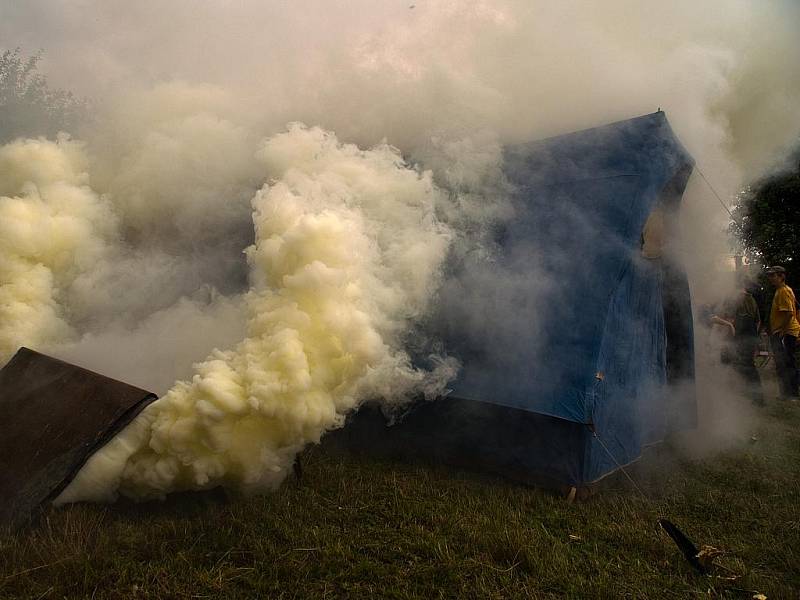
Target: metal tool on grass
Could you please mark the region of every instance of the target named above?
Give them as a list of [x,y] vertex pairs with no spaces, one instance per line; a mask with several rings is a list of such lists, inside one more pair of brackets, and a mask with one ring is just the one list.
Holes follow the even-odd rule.
[[[731,571],[714,562],[715,558],[726,553],[711,546],[702,546],[700,550],[673,522],[663,517],[658,517],[656,521],[675,543],[689,564],[699,573],[705,575],[711,575],[714,567],[719,567],[731,573]],[[637,491],[645,500],[651,509],[657,508],[655,503],[634,480],[623,465],[619,462],[599,435],[595,427],[590,424],[589,429],[602,448]],[[728,576],[723,579],[731,580],[737,577]]]

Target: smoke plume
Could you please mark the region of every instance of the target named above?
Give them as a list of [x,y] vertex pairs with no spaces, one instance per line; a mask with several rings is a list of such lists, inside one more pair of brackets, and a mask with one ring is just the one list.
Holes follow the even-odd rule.
[[176,489],[200,489],[222,483],[243,491],[263,490],[282,482],[296,452],[342,422],[345,414],[366,398],[380,398],[386,402],[401,402],[419,394],[431,398],[441,394],[454,369],[446,360],[433,374],[415,370],[402,347],[402,335],[410,320],[423,313],[447,248],[448,232],[434,217],[435,190],[429,173],[420,174],[406,167],[398,153],[387,145],[363,152],[318,129],[293,125],[288,132],[269,139],[258,153],[267,170],[278,179],[255,194],[252,204],[257,243],[246,250],[253,284],[245,299],[248,316],[246,338],[231,351],[217,351],[197,366],[192,382],[179,382],[102,451],[94,456],[59,500],[105,499],[117,488],[130,497],[151,497]]
[[110,208],[88,186],[87,166],[82,144],[72,141],[64,134],[57,141],[35,140],[20,140],[0,147],[0,363],[5,363],[21,345],[39,345],[52,340],[70,339],[75,333],[70,324],[67,308],[62,304],[81,275],[90,269],[107,252],[107,238],[114,234],[115,220]]
[[[25,344],[164,395],[89,463],[61,499],[159,496],[171,490],[224,484],[251,491],[278,485],[297,450],[342,422],[345,413],[372,397],[395,403],[441,391],[456,367],[445,357],[433,356],[428,372],[412,365],[408,348],[436,347],[417,340],[416,321],[431,317],[433,303],[460,294],[467,281],[445,283],[448,259],[458,257],[476,278],[492,277],[490,230],[514,214],[503,196],[501,146],[665,109],[677,134],[724,199],[772,164],[796,141],[800,128],[800,45],[795,34],[800,12],[796,2],[720,1],[701,8],[688,0],[667,3],[512,0],[377,2],[207,2],[0,0],[0,41],[29,53],[44,48],[43,68],[52,84],[91,98],[94,118],[55,140],[20,139],[0,147],[0,363]],[[694,177],[686,193],[682,248],[696,298],[719,297],[723,286],[712,256],[728,251],[723,231],[727,216],[703,182]],[[478,333],[489,324],[511,341],[517,332],[503,328],[502,309],[521,295],[534,306],[538,291],[559,283],[534,279],[497,282],[497,295],[463,312]]]

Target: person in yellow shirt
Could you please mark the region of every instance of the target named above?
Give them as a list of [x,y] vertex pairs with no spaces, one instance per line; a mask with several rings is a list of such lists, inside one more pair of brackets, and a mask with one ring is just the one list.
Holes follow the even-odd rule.
[[782,396],[794,400],[798,400],[798,385],[800,381],[798,374],[798,368],[800,364],[800,345],[797,340],[800,335],[800,324],[798,320],[796,299],[793,290],[785,283],[786,277],[786,270],[780,266],[773,266],[766,270],[768,280],[775,290],[770,312],[769,325],[771,345],[775,359],[776,369]]

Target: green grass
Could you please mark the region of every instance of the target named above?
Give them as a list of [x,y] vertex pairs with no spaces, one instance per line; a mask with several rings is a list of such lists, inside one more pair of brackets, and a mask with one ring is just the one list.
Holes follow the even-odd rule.
[[[800,598],[800,406],[772,402],[748,431],[735,438],[728,450],[691,460],[676,442],[652,450],[629,471],[650,499],[643,498],[623,476],[614,475],[587,501],[571,504],[551,493],[472,473],[327,454],[317,447],[305,453],[303,481],[290,481],[274,494],[250,499],[227,499],[218,494],[186,495],[146,505],[78,506],[49,512],[36,530],[0,536],[0,598],[344,598],[674,598],[715,597],[751,598],[756,590],[772,598]],[[697,544],[709,544],[732,553],[722,561],[739,576],[734,582],[695,574],[655,523],[662,514],[677,523]]]

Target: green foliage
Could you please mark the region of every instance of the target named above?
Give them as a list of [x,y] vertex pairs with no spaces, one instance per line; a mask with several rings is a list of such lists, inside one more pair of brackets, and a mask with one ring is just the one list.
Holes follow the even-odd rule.
[[800,280],[800,198],[800,163],[796,162],[794,169],[770,176],[760,181],[742,193],[733,213],[736,222],[732,224],[731,230],[740,240],[750,256],[765,265],[781,264],[788,270],[788,280],[796,285]]
[[37,72],[41,52],[25,58],[18,48],[4,51],[0,56],[0,144],[22,136],[30,137],[43,136],[53,137],[60,131],[72,132],[86,115],[86,102],[76,97],[69,91],[49,88],[45,76]]

